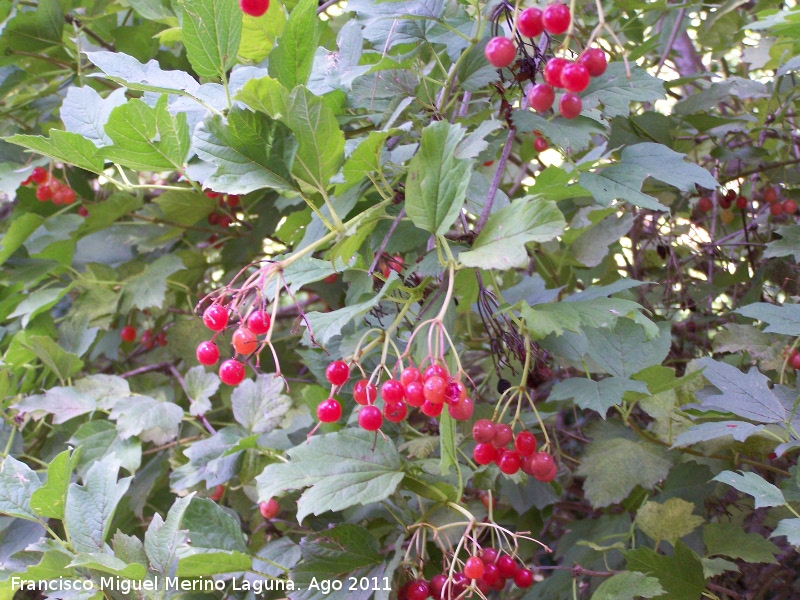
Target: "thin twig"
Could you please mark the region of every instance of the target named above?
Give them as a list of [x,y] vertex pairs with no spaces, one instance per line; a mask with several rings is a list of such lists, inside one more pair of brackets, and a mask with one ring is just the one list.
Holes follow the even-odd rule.
[[685,8],[680,8],[677,14],[675,23],[669,37],[664,50],[655,70],[654,76],[658,76],[670,53],[680,31],[680,29],[686,9]]
[[[187,389],[183,378],[174,365],[170,364],[168,369],[186,395],[191,405],[193,405],[195,401],[189,393]],[[213,436],[216,432],[215,430],[202,413],[195,416]]]
[[367,273],[370,277],[375,271],[379,262],[392,235],[402,219],[406,216],[405,208],[402,208],[393,221],[375,255],[374,259]]
[[490,214],[492,209],[494,200],[501,181],[505,171],[505,165],[508,159],[516,132],[515,128],[510,127],[504,146],[497,164],[497,168],[489,189],[483,210],[473,230],[474,237],[479,235],[488,220]]

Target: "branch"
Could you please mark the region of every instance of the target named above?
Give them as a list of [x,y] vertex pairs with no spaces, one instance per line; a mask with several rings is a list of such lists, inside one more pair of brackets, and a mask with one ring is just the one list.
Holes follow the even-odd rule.
[[473,234],[476,238],[480,233],[488,220],[496,194],[505,171],[505,165],[511,152],[511,148],[516,132],[516,128],[510,127],[509,131],[500,157],[497,164],[497,168],[489,189],[487,195],[483,210],[473,230]]

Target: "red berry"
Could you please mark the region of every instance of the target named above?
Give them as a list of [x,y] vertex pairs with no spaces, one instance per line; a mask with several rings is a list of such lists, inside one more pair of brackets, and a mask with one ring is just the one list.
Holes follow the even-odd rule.
[[53,200],[54,204],[67,205],[74,203],[76,196],[75,192],[68,186],[62,185],[53,191]]
[[422,381],[422,377],[420,371],[416,368],[412,366],[403,369],[400,376],[400,381],[404,387],[410,383],[419,381],[420,382]]
[[242,382],[245,376],[245,368],[242,362],[232,359],[228,359],[221,364],[218,372],[220,380],[227,385],[231,386],[235,386]]
[[453,419],[457,421],[464,421],[468,420],[472,417],[474,410],[474,401],[470,398],[466,397],[455,402],[448,404],[448,412]]
[[218,225],[223,228],[228,228],[232,221],[232,219],[227,215],[222,214],[221,216],[220,214],[218,221]]
[[522,11],[519,15],[517,21],[517,28],[520,34],[526,37],[532,38],[541,35],[544,30],[542,19],[542,11],[534,7],[530,7]]
[[549,33],[555,35],[559,35],[565,33],[568,29],[570,24],[571,18],[569,7],[563,4],[551,4],[544,9],[542,17],[543,28]]
[[491,421],[487,419],[480,419],[473,424],[472,435],[474,440],[479,443],[490,443],[494,439],[495,431],[495,424]]
[[540,480],[548,474],[555,465],[553,458],[548,452],[536,452],[526,459],[524,471],[528,474],[539,480]]
[[207,218],[207,222],[211,225],[218,225],[222,216],[221,214],[214,212],[210,214],[209,214]]
[[261,16],[266,13],[269,7],[269,0],[239,0],[239,6],[243,13],[250,16],[257,17]]
[[238,195],[234,194],[229,194],[227,197],[226,201],[227,205],[231,208],[236,208],[240,203],[240,198]]
[[484,564],[481,558],[474,556],[470,556],[465,562],[463,573],[469,579],[478,579],[484,574]]
[[426,399],[420,408],[421,412],[427,416],[432,417],[438,417],[442,412],[444,405],[443,403],[434,403]]
[[84,218],[89,216],[89,212],[87,208],[82,205],[78,207],[77,212],[79,216],[84,217]]
[[742,196],[738,196],[736,199],[736,204],[737,208],[742,209],[746,209],[748,205],[748,201],[746,197]]
[[135,327],[131,326],[124,326],[120,331],[120,337],[123,342],[134,342],[137,336],[137,331]]
[[473,450],[473,458],[476,463],[480,465],[487,465],[493,462],[498,456],[498,451],[491,443],[478,443]]
[[207,328],[213,331],[221,331],[227,326],[228,320],[228,312],[225,308],[218,304],[213,304],[204,311],[203,318],[203,322]]
[[513,432],[510,426],[504,423],[497,423],[494,428],[494,436],[492,440],[493,445],[498,448],[505,448],[513,438]]
[[494,585],[500,578],[499,569],[495,564],[485,563],[484,570],[482,577],[483,581],[490,586]]
[[140,341],[143,347],[149,349],[154,347],[155,343],[155,337],[152,329],[146,329],[143,333]]
[[430,588],[428,583],[423,580],[413,580],[408,585],[406,593],[408,600],[426,600],[430,595]]
[[797,210],[797,205],[795,201],[790,199],[788,199],[783,202],[782,206],[783,208],[783,212],[787,214],[795,214]]
[[447,383],[444,378],[437,376],[433,376],[425,380],[423,387],[423,391],[426,400],[437,404],[444,402]]
[[446,575],[440,573],[431,578],[429,586],[431,596],[436,600],[442,600],[442,596],[447,579]]
[[447,384],[445,391],[445,400],[449,403],[454,403],[463,400],[467,397],[467,390],[463,383],[457,380],[451,379]]
[[224,495],[225,489],[224,485],[217,485],[213,493],[208,497],[215,502],[218,502],[222,497]]
[[373,405],[367,405],[361,409],[358,415],[358,421],[360,426],[367,431],[376,431],[381,427],[383,418],[380,409]]
[[561,79],[563,70],[569,63],[566,59],[557,57],[549,60],[545,66],[543,73],[543,76],[546,83],[554,87],[560,88],[563,87]]
[[490,564],[494,564],[498,556],[498,553],[496,549],[491,547],[483,548],[480,555],[486,566]]
[[500,577],[495,584],[492,585],[492,589],[496,591],[500,591],[504,589],[506,582],[506,578]]
[[548,141],[541,137],[536,137],[533,143],[534,149],[538,152],[542,152],[548,149],[549,147]]
[[232,345],[236,353],[247,356],[255,352],[258,346],[258,342],[255,334],[249,329],[245,327],[239,327],[234,333],[232,337]]
[[783,213],[784,209],[782,204],[778,202],[775,203],[770,205],[770,213],[774,216],[779,216]]
[[49,174],[48,170],[40,166],[38,166],[33,169],[29,178],[30,180],[39,185],[45,184],[49,179]]
[[578,117],[582,109],[582,102],[580,97],[570,91],[562,95],[559,101],[559,114],[566,119],[572,119]]
[[40,185],[37,189],[35,193],[35,197],[40,201],[49,201],[52,197],[52,190],[49,186],[45,185]]
[[576,63],[569,63],[564,66],[561,75],[561,82],[564,88],[571,92],[581,92],[587,88],[590,80],[590,76],[587,67],[582,63],[578,62]]
[[329,285],[334,283],[337,281],[338,277],[338,273],[331,273],[333,274],[326,276],[323,280],[324,283]]
[[498,68],[508,67],[513,61],[516,56],[516,48],[514,44],[510,39],[503,37],[493,37],[487,44],[484,51],[485,56],[488,62]]
[[794,353],[791,357],[790,359],[790,363],[794,369],[800,369],[800,354]]
[[497,564],[501,577],[508,578],[513,578],[519,568],[516,561],[510,556],[504,554],[497,559]]
[[262,335],[268,333],[271,323],[271,317],[266,311],[260,310],[255,310],[247,318],[247,326],[255,335]]
[[521,458],[516,452],[509,450],[505,450],[500,456],[497,461],[497,464],[501,472],[505,474],[511,475],[519,471],[521,464]]
[[736,199],[737,195],[735,191],[736,190],[730,189],[728,190],[727,190],[724,197],[727,202],[731,203]]
[[533,574],[531,570],[525,568],[521,568],[517,570],[513,577],[515,585],[519,588],[527,588],[531,586],[533,582]]
[[338,360],[330,363],[326,369],[325,374],[327,380],[334,386],[339,386],[345,383],[349,377],[350,368],[344,361]]
[[341,417],[342,411],[341,406],[337,400],[333,398],[329,398],[321,402],[317,407],[317,418],[324,423],[331,423],[336,421]]
[[384,406],[384,415],[389,422],[398,423],[405,419],[408,411],[407,406],[404,402],[387,402]]
[[405,398],[407,405],[415,407],[420,407],[424,404],[425,400],[423,382],[412,382],[405,386]]
[[274,498],[270,498],[268,501],[259,503],[259,509],[261,514],[265,519],[270,520],[274,518],[279,513],[280,509],[278,502]]
[[697,208],[703,212],[710,212],[713,208],[713,204],[711,199],[706,196],[702,196],[698,201]]
[[767,186],[764,190],[763,194],[763,198],[765,202],[772,203],[776,201],[778,197],[778,194],[775,188],[771,186]]
[[422,378],[423,382],[434,376],[440,377],[444,379],[448,379],[449,375],[448,370],[443,366],[439,364],[434,364],[425,369]]
[[361,379],[354,384],[353,394],[355,401],[359,404],[364,405],[371,404],[377,399],[377,389],[375,385],[371,384],[365,379]]
[[401,402],[404,398],[405,394],[405,390],[402,384],[398,381],[393,379],[389,379],[382,384],[381,389],[381,396],[385,402],[392,403]]
[[607,67],[607,59],[604,51],[598,48],[590,48],[586,50],[579,56],[578,61],[586,66],[591,77],[597,77],[603,74]]
[[216,199],[220,197],[221,195],[220,193],[212,191],[213,190],[206,190],[204,193],[207,198],[212,199]]
[[514,444],[515,451],[521,456],[525,457],[533,454],[536,450],[537,444],[535,436],[531,433],[527,431],[522,431],[515,437]]
[[527,96],[529,105],[532,109],[538,112],[545,112],[551,108],[555,100],[555,92],[553,86],[546,83],[542,83],[531,86],[528,91]]
[[203,365],[213,365],[219,360],[220,354],[218,347],[212,341],[203,341],[197,346],[196,355],[198,362]]

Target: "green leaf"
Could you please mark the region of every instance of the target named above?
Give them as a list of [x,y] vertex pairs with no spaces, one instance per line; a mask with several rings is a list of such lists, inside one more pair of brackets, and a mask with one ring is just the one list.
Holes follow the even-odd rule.
[[186,54],[194,70],[202,77],[214,77],[225,80],[228,70],[235,64],[242,33],[242,12],[236,4],[227,0],[183,0],[182,40],[186,48]]
[[190,147],[190,136],[185,113],[179,113],[174,117],[167,111],[167,95],[162,95],[154,107],[150,107],[140,100],[133,99],[113,110],[105,126],[105,131],[114,143],[101,149],[102,156],[109,160],[135,170],[155,171],[174,170],[182,170]]
[[665,98],[664,84],[663,80],[653,76],[645,70],[634,65],[630,69],[630,77],[628,77],[625,62],[613,62],[608,65],[605,73],[601,77],[592,78],[589,86],[581,95],[584,109],[594,107],[602,103],[604,115],[608,117],[626,116],[630,115],[630,102],[653,102]]
[[114,575],[122,578],[135,580],[139,581],[145,578],[147,571],[145,566],[140,564],[128,564],[116,557],[107,555],[100,552],[94,552],[90,554],[80,552],[76,556],[68,566],[70,567],[90,569]]
[[110,414],[109,418],[117,421],[117,427],[120,437],[124,440],[136,435],[144,442],[152,442],[157,445],[161,445],[171,441],[177,437],[184,414],[183,409],[174,403],[158,400],[144,396],[135,396],[122,399],[116,403]]
[[270,76],[280,81],[287,89],[306,84],[312,69],[314,56],[320,36],[320,28],[317,13],[317,0],[300,0],[291,12],[285,28],[278,41],[278,46],[271,51],[269,63],[269,72]]
[[294,448],[288,452],[291,462],[271,464],[256,479],[260,501],[296,489],[310,488],[303,493],[298,502],[297,518],[300,523],[309,514],[319,515],[327,511],[337,511],[353,506],[378,502],[390,496],[403,478],[401,458],[390,439],[375,441],[372,433],[363,431],[343,430],[336,433],[312,437],[310,441]]
[[114,454],[120,461],[123,467],[130,472],[136,472],[141,464],[141,443],[137,440],[131,439],[125,440],[121,439],[114,425],[107,420],[101,421],[89,421],[80,426],[74,435],[70,438],[69,443],[74,444],[82,450],[78,463],[78,471],[83,477],[90,467],[105,456]]
[[464,202],[469,181],[469,172],[473,161],[455,158],[456,148],[464,136],[465,130],[460,124],[452,125],[446,121],[437,121],[423,128],[420,148],[409,163],[405,192],[405,207],[408,216],[417,227],[436,235],[444,235],[457,218]]
[[56,580],[65,579],[65,573],[68,573],[68,566],[74,556],[65,550],[60,550],[49,550],[43,553],[40,562],[27,568],[24,573],[18,574],[22,581]]
[[720,390],[722,394],[697,394],[702,400],[702,409],[724,411],[760,423],[784,423],[787,417],[785,408],[769,386],[771,380],[754,368],[745,374],[735,367],[709,358],[704,358],[697,361],[697,365],[703,369],[703,375],[712,385]]
[[668,355],[672,339],[669,324],[661,324],[659,336],[649,340],[645,328],[628,319],[619,319],[613,329],[603,328],[587,330],[588,354],[595,362],[607,372],[618,377],[629,377],[648,367],[661,364]]
[[775,233],[781,236],[781,239],[768,243],[763,254],[763,258],[772,258],[790,256],[794,257],[795,262],[800,262],[800,226],[796,225],[789,225],[776,228]]
[[785,304],[781,306],[761,302],[748,305],[732,312],[738,313],[750,318],[759,320],[768,324],[764,331],[768,333],[775,333],[792,336],[800,336],[800,304]]
[[81,450],[76,450],[73,458],[69,449],[65,450],[52,459],[47,468],[47,478],[45,484],[30,495],[30,508],[39,515],[46,518],[63,519],[66,496],[72,471]]
[[144,548],[152,568],[164,576],[171,577],[175,576],[178,563],[178,550],[185,546],[188,540],[188,532],[179,528],[180,523],[187,508],[194,495],[178,498],[169,510],[166,521],[157,512],[153,515],[144,537]]
[[688,535],[704,522],[704,518],[693,514],[695,508],[694,504],[679,498],[671,498],[662,503],[648,501],[637,510],[636,523],[643,533],[656,542],[667,540],[673,547],[680,538]]
[[723,330],[717,332],[713,339],[713,348],[716,353],[735,353],[748,352],[753,360],[761,361],[761,368],[767,370],[774,368],[779,369],[782,365],[784,358],[780,355],[786,345],[779,339],[763,332],[749,324],[725,323]]
[[666,451],[658,445],[629,438],[626,430],[615,427],[609,430],[614,433],[595,440],[589,445],[577,471],[577,475],[585,477],[584,492],[593,507],[600,508],[620,502],[626,498],[637,485],[649,490],[667,476],[672,464]]
[[672,448],[686,447],[694,444],[706,442],[729,436],[732,436],[735,441],[743,442],[749,437],[759,432],[764,429],[764,425],[755,425],[742,421],[722,421],[718,422],[703,423],[692,427],[676,436]]
[[220,381],[218,376],[207,372],[203,366],[195,366],[188,371],[184,379],[186,392],[191,401],[190,406],[190,414],[193,416],[202,415],[211,410],[212,406],[209,398],[219,389]]
[[754,505],[756,509],[764,507],[782,506],[786,504],[786,500],[779,488],[763,479],[760,475],[750,472],[742,472],[738,473],[726,470],[714,477],[712,481],[718,481],[731,486],[743,493],[753,496],[755,503]]
[[644,382],[631,380],[625,377],[613,376],[597,381],[582,377],[572,377],[558,382],[552,389],[549,399],[553,401],[559,401],[574,399],[577,406],[582,409],[589,409],[597,411],[604,419],[609,409],[614,406],[620,404],[625,393],[630,391],[648,394],[648,388]]
[[259,374],[255,380],[247,379],[235,388],[231,396],[231,403],[235,420],[252,433],[268,433],[277,427],[286,413],[292,405],[292,399],[284,393],[284,380],[277,375]]
[[592,600],[635,600],[640,597],[647,598],[658,597],[665,592],[657,578],[647,576],[639,572],[625,571],[614,575],[601,583],[597,588],[592,596]]
[[520,311],[526,327],[534,339],[541,339],[550,334],[562,335],[566,330],[579,333],[585,328],[593,328],[612,327],[619,317],[630,316],[640,324],[648,323],[650,338],[659,331],[655,324],[641,315],[642,307],[635,302],[623,299],[600,297],[585,301],[568,301],[530,306],[522,305]]
[[23,463],[11,456],[7,456],[0,465],[0,513],[10,516],[33,521],[40,521],[37,515],[30,506],[30,498],[42,485],[36,473]]
[[554,239],[563,232],[566,223],[555,202],[536,200],[527,197],[514,200],[511,205],[507,206],[492,214],[470,250],[459,254],[459,261],[466,266],[488,269],[504,270],[523,267],[530,261],[525,244],[531,242],[546,242]]
[[592,194],[597,202],[603,206],[609,206],[616,200],[624,200],[634,205],[653,210],[664,211],[668,209],[654,198],[641,192],[644,181],[648,176],[675,187],[684,192],[694,192],[696,186],[714,189],[718,185],[715,179],[704,169],[695,164],[685,161],[684,156],[660,144],[648,142],[627,146],[622,150],[619,161],[612,165],[593,172],[581,173],[580,184]]
[[389,137],[390,131],[371,131],[358,145],[343,165],[343,175],[348,183],[355,184],[368,174],[378,171],[382,168],[382,162],[381,158],[385,140]]
[[491,83],[498,80],[498,76],[497,69],[486,60],[484,52],[487,44],[490,38],[485,37],[477,44],[470,46],[469,50],[459,59],[457,64],[458,68],[456,72],[461,88],[471,93],[477,92],[483,89]]
[[164,301],[167,289],[167,279],[173,274],[186,268],[180,258],[174,254],[166,254],[147,265],[142,272],[127,279],[123,284],[121,301],[119,310],[123,313],[128,313],[134,309],[161,308]]
[[290,133],[281,123],[271,120],[262,114],[234,108],[230,112],[226,123],[218,116],[211,117],[198,126],[193,140],[198,156],[216,167],[215,172],[202,183],[205,187],[230,193],[245,194],[262,188],[273,188],[279,190],[294,190],[294,185],[289,173],[296,147]]
[[780,553],[780,549],[757,533],[746,533],[738,523],[709,523],[703,529],[703,538],[708,556],[720,555],[735,559],[739,559],[752,563],[761,563],[778,564],[775,555]]
[[455,422],[449,414],[445,409],[439,419],[440,461],[440,473],[447,476],[451,467],[455,467],[458,471],[458,457],[456,447],[456,435]]
[[775,537],[786,536],[789,543],[795,546],[800,546],[800,518],[792,518],[788,519],[784,519],[778,522],[778,525],[771,535],[770,537]]
[[218,207],[215,200],[193,191],[183,191],[167,190],[152,201],[160,208],[162,218],[170,224],[189,226],[193,225],[204,219]]
[[82,393],[73,387],[52,387],[42,395],[36,395],[25,397],[12,407],[24,414],[31,414],[33,419],[38,420],[48,415],[53,415],[53,424],[60,424],[76,417],[96,410],[97,404],[95,399]]
[[0,265],[2,265],[16,250],[20,248],[29,236],[40,227],[44,220],[41,216],[34,214],[29,213],[18,216],[11,222],[0,240]]
[[83,361],[76,355],[66,351],[54,341],[51,337],[31,335],[27,337],[25,345],[29,349],[57,376],[60,381],[64,381],[80,372],[84,365]]
[[101,97],[99,93],[89,86],[78,87],[70,85],[60,111],[60,116],[67,131],[78,134],[90,141],[97,147],[110,145],[112,142],[105,132],[104,127],[112,110],[126,102],[124,89],[118,89],[114,91],[105,98]]
[[69,534],[72,547],[77,551],[91,553],[102,551],[117,505],[128,490],[132,477],[117,480],[120,463],[116,456],[111,455],[97,462],[87,471],[83,486],[73,483],[69,484],[64,511],[64,525]]
[[104,162],[99,150],[91,141],[78,134],[66,131],[51,129],[49,139],[42,136],[24,135],[14,135],[3,139],[7,141],[27,148],[35,152],[52,158],[57,161],[71,164],[94,173],[102,173]]
[[242,525],[239,520],[211,499],[195,497],[184,513],[180,525],[188,531],[192,548],[199,551],[204,549],[247,552],[247,546],[242,531]]
[[[518,133],[530,133],[534,131],[541,131],[544,137],[550,141],[551,146],[562,147],[567,153],[576,153],[588,147],[594,137],[599,134],[606,134],[606,127],[592,119],[580,116],[574,119],[549,119],[528,110],[515,110],[512,114],[512,119]],[[559,199],[547,196],[548,199]],[[571,192],[569,197],[575,197]]]
[[193,77],[184,71],[175,70],[167,71],[162,70],[156,61],[152,60],[145,64],[140,63],[137,59],[121,52],[99,51],[95,52],[85,52],[86,57],[100,69],[108,79],[134,90],[183,95],[195,98],[191,95],[197,92],[200,85]]
[[628,569],[656,577],[666,593],[658,596],[659,600],[686,600],[690,598],[699,598],[705,589],[705,582],[702,564],[699,557],[682,542],[678,541],[672,556],[661,555],[648,548],[640,547],[625,553]]
[[365,528],[355,524],[341,524],[329,529],[308,535],[301,539],[300,544],[303,560],[292,571],[292,577],[303,588],[314,576],[318,579],[334,579],[350,573],[360,568],[378,564],[383,561],[376,538]]
[[273,4],[270,10],[267,10],[265,14],[259,17],[244,15],[243,19],[241,40],[238,53],[244,59],[257,63],[261,61],[269,55],[276,41],[283,33],[287,19],[283,5]]
[[235,552],[215,552],[192,554],[180,558],[177,568],[177,576],[187,578],[199,578],[217,574],[249,572],[253,565],[253,559],[249,554],[233,551]]

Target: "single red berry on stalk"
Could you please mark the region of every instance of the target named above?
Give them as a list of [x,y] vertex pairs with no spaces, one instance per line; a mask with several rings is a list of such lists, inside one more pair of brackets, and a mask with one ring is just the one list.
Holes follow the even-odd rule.
[[508,578],[513,578],[519,568],[516,561],[510,556],[504,554],[497,559],[497,564],[501,577]]
[[367,405],[361,409],[358,415],[358,421],[360,426],[367,431],[376,431],[381,427],[383,418],[380,409],[373,405]]
[[495,431],[495,424],[488,419],[480,419],[473,424],[472,435],[474,440],[479,443],[490,443],[494,439]]
[[559,35],[564,33],[568,30],[571,20],[571,16],[569,7],[563,4],[551,4],[544,9],[542,17],[543,28],[549,33],[553,35]]
[[514,44],[510,39],[503,37],[493,37],[487,44],[484,51],[485,57],[489,63],[498,68],[506,67],[510,65],[516,56],[516,48]]
[[135,327],[131,326],[124,326],[120,331],[120,337],[123,342],[127,342],[129,343],[135,341],[137,335],[137,331]]
[[434,403],[426,399],[420,408],[421,412],[427,416],[432,417],[437,417],[441,415],[445,403]]
[[405,394],[405,390],[401,382],[390,378],[381,385],[381,396],[385,402],[393,403],[394,402],[401,402],[404,398]]
[[447,384],[445,391],[445,400],[449,403],[453,403],[465,399],[467,396],[467,392],[466,388],[462,382],[454,379],[451,379]]
[[224,485],[217,485],[213,493],[208,497],[215,502],[218,502],[222,497],[224,495],[225,489]]
[[738,196],[736,199],[736,204],[737,208],[742,209],[746,209],[748,205],[748,201],[746,197],[742,196]]
[[36,166],[32,171],[30,176],[30,180],[39,185],[45,184],[49,179],[49,174],[48,170],[40,166]]
[[528,7],[519,14],[517,21],[517,28],[520,34],[526,37],[532,38],[541,35],[544,30],[542,19],[542,11],[534,7]]
[[141,339],[141,343],[144,348],[149,349],[154,347],[155,343],[155,337],[152,329],[146,329],[142,334]]
[[532,455],[536,451],[537,445],[536,439],[534,435],[527,431],[522,431],[516,435],[514,442],[514,447],[516,452],[523,457]]
[[411,366],[404,369],[403,370],[400,375],[400,381],[403,386],[406,386],[410,383],[418,381],[421,382],[422,380],[422,376],[420,372],[417,368]]
[[274,518],[280,512],[280,508],[278,502],[274,498],[270,498],[267,502],[261,502],[259,505],[259,510],[261,514],[265,519],[270,520]]
[[42,185],[37,188],[35,193],[35,197],[40,201],[49,201],[52,197],[52,189],[47,185]]
[[334,283],[337,281],[338,277],[338,273],[331,273],[333,274],[326,276],[323,280],[324,283],[329,285]]
[[513,438],[513,431],[509,425],[505,423],[497,423],[494,428],[494,436],[492,440],[493,445],[498,448],[505,448]]
[[61,185],[53,191],[53,199],[54,204],[63,205],[69,205],[75,202],[76,196],[75,192],[69,186]]
[[257,17],[261,16],[266,13],[269,7],[269,0],[239,0],[239,6],[243,13],[250,16]]
[[425,402],[423,382],[415,381],[410,383],[405,386],[405,398],[407,405],[415,407],[421,407]]
[[498,451],[491,443],[478,443],[473,450],[473,458],[478,465],[487,465],[493,462],[498,456]]
[[710,212],[713,208],[713,203],[711,199],[707,196],[703,196],[699,198],[697,206],[700,211],[705,212]]
[[549,147],[548,141],[541,137],[536,137],[533,143],[534,149],[538,152],[542,152],[548,149]]
[[431,578],[429,586],[431,595],[434,600],[442,600],[442,596],[446,582],[447,582],[447,576],[442,573],[435,575]]
[[437,404],[444,402],[447,383],[444,378],[437,376],[432,376],[425,381],[423,385],[423,391],[426,400]]
[[783,202],[782,206],[783,208],[783,212],[787,214],[795,214],[797,211],[797,205],[795,201],[790,199],[788,199]]
[[364,379],[360,379],[354,386],[353,393],[354,399],[358,404],[363,405],[371,404],[377,399],[377,389],[374,384],[370,384],[368,380]]
[[389,422],[398,423],[402,421],[406,418],[408,412],[407,405],[403,402],[386,402],[384,405],[384,416]]
[[255,310],[247,318],[247,326],[255,335],[262,335],[268,333],[271,323],[271,317],[266,311],[260,310]]
[[480,555],[485,565],[494,564],[498,556],[498,553],[496,549],[492,547],[484,547],[481,552]]
[[468,420],[472,417],[474,410],[474,403],[472,399],[466,396],[465,398],[456,400],[456,401],[448,404],[448,412],[453,419],[457,421],[464,421]]
[[89,216],[89,212],[87,208],[82,205],[78,207],[77,212],[79,216],[84,217],[84,218]]
[[590,81],[590,76],[587,67],[578,61],[577,63],[569,63],[564,66],[561,75],[561,81],[564,88],[571,92],[580,92],[586,89]]
[[555,462],[552,456],[546,452],[536,452],[526,459],[524,472],[541,481],[555,466]]
[[559,114],[566,119],[573,119],[580,115],[582,108],[582,99],[572,92],[567,92],[562,95],[559,101]]
[[791,356],[790,361],[791,366],[795,369],[800,369],[800,354],[798,354],[795,350],[795,353]]
[[337,386],[343,385],[348,380],[350,368],[344,361],[338,360],[330,363],[326,369],[325,374],[326,378],[332,385]]
[[423,374],[422,378],[423,382],[434,376],[440,377],[445,379],[449,378],[449,374],[447,369],[443,366],[439,364],[434,364],[426,368]]
[[220,197],[222,195],[219,193],[211,190],[208,190],[204,191],[205,196],[209,198],[210,199],[216,199]]
[[543,76],[546,83],[556,88],[564,87],[561,79],[563,70],[569,63],[565,58],[556,57],[549,60],[545,66],[543,73]]
[[597,77],[601,75],[606,71],[607,65],[607,59],[604,51],[598,48],[590,48],[586,50],[579,56],[578,61],[584,64],[587,68],[591,77]]
[[212,341],[202,341],[197,347],[196,352],[196,356],[199,363],[207,366],[215,364],[219,360],[220,354],[218,347]]
[[763,194],[763,198],[765,202],[772,203],[776,201],[778,197],[778,194],[776,190],[773,186],[768,186],[764,188]]
[[538,112],[544,112],[552,108],[555,98],[555,92],[552,85],[545,83],[542,83],[531,86],[528,91],[527,96],[529,105],[532,109]]
[[495,564],[489,563],[485,563],[484,570],[482,577],[483,581],[490,586],[494,585],[500,578],[499,569]]
[[409,582],[406,593],[408,600],[424,600],[430,597],[430,586],[426,581],[417,579]]
[[218,373],[220,380],[227,385],[232,386],[236,386],[243,381],[245,374],[245,368],[243,363],[234,359],[228,359],[221,364]]
[[784,210],[782,203],[776,202],[775,203],[770,205],[770,213],[774,216],[779,216],[783,214]]
[[498,467],[502,473],[510,475],[515,473],[520,470],[521,462],[520,455],[511,450],[505,450],[498,459],[497,462]]
[[204,311],[203,318],[203,322],[207,328],[213,331],[221,331],[227,326],[228,320],[228,310],[218,304],[213,304]]
[[515,585],[519,588],[527,588],[531,586],[533,582],[533,574],[531,570],[525,568],[521,568],[517,570],[513,577]]
[[341,406],[337,400],[333,398],[329,398],[321,402],[317,407],[317,416],[320,421],[324,423],[331,423],[337,421],[341,417],[342,411]]
[[465,562],[463,572],[468,579],[478,579],[483,575],[485,566],[481,558],[476,556],[470,556]]
[[255,333],[245,327],[239,327],[234,333],[232,337],[232,345],[236,353],[247,356],[256,351],[258,344]]
[[231,208],[237,208],[240,203],[240,196],[235,194],[228,194],[226,200],[227,205]]
[[725,199],[731,203],[736,199],[737,195],[736,191],[732,189],[728,189],[725,194]]

